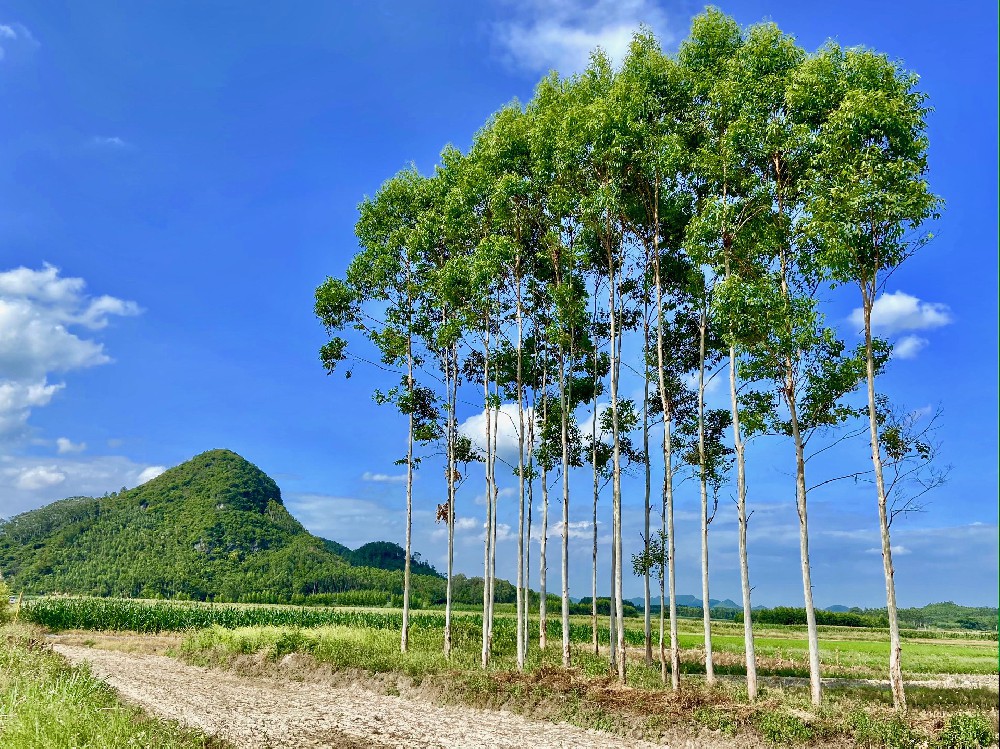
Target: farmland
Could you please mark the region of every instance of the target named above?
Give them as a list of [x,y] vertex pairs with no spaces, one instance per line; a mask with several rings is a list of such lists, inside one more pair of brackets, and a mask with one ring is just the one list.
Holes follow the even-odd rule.
[[[349,674],[362,685],[391,694],[423,689],[439,702],[508,710],[532,717],[545,717],[625,735],[662,739],[677,732],[731,736],[766,745],[920,746],[935,739],[939,746],[978,746],[974,743],[946,743],[952,734],[997,731],[997,641],[980,633],[908,631],[902,658],[911,708],[904,718],[893,713],[891,694],[880,682],[889,645],[886,631],[821,626],[821,653],[827,700],[821,709],[809,707],[807,642],[796,627],[773,626],[757,628],[756,643],[764,689],[760,700],[750,705],[743,684],[741,625],[728,622],[713,623],[717,686],[705,685],[700,620],[681,620],[683,690],[675,695],[661,685],[658,663],[643,665],[641,620],[627,620],[626,639],[630,646],[627,687],[612,687],[606,653],[592,653],[589,617],[572,618],[573,668],[562,670],[557,647],[542,652],[532,641],[523,675],[516,672],[514,617],[500,610],[495,619],[493,657],[488,670],[479,669],[480,614],[456,611],[452,659],[442,656],[443,613],[432,611],[412,612],[409,653],[399,653],[400,611],[388,609],[324,608],[76,598],[44,598],[26,603],[21,616],[54,632],[107,631],[126,635],[141,644],[144,634],[175,633],[174,655],[187,662],[238,672],[248,669],[284,679],[307,680]],[[549,621],[549,642],[557,642],[561,634],[558,621]],[[89,642],[87,632],[56,637],[68,642]]]

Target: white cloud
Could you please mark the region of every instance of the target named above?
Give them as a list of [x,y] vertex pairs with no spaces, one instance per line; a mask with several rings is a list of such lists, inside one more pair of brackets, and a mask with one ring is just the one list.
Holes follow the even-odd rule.
[[505,60],[514,67],[534,73],[545,73],[554,68],[564,76],[586,68],[591,52],[598,46],[604,49],[614,63],[618,64],[624,59],[633,35],[643,23],[666,41],[672,39],[666,13],[652,0],[521,0],[509,4],[511,18],[495,25],[495,35]]
[[391,483],[396,482],[406,482],[406,474],[395,475],[391,475],[379,473],[374,473],[366,471],[362,475],[362,480],[373,482],[387,482]]
[[[285,503],[290,513],[312,532],[320,536],[344,544],[350,548],[355,548],[372,541],[384,540],[402,543],[405,536],[405,509],[401,505],[391,506],[380,501],[311,493],[286,495]],[[426,523],[417,517],[420,513],[414,512],[414,533],[433,527],[433,522]],[[427,545],[415,546],[415,549],[427,548]]]
[[39,382],[21,382],[0,380],[0,436],[11,436],[20,434],[26,429],[27,421],[32,408],[44,406],[50,402],[54,394],[63,388],[63,384],[49,385],[44,378]]
[[[902,545],[897,545],[893,546],[890,546],[891,553],[896,556],[906,555],[911,553],[909,549]],[[882,551],[881,547],[873,547],[866,549],[866,553],[871,554],[876,554],[881,555]]]
[[93,136],[90,141],[90,145],[100,148],[117,149],[127,150],[134,148],[131,143],[118,136]]
[[141,471],[136,479],[136,486],[141,485],[159,476],[167,470],[165,466],[156,465],[147,467]]
[[[706,398],[721,393],[723,386],[727,381],[727,373],[720,369],[713,372],[706,371],[705,378],[705,392]],[[684,382],[686,386],[692,390],[697,391],[698,386],[699,374],[695,371],[684,375]]]
[[[593,410],[588,410],[580,423],[581,434],[588,440],[593,434],[595,415]],[[599,402],[596,409],[598,422],[597,427],[597,436],[599,441],[605,434],[600,428],[600,420],[605,412],[611,408],[610,402]]]
[[929,343],[928,339],[915,335],[907,335],[895,342],[893,346],[893,353],[900,359],[914,359]]
[[61,454],[76,453],[84,451],[86,448],[86,443],[73,443],[69,438],[61,437],[56,440],[58,453]]
[[[142,482],[142,475],[152,468],[118,456],[104,456],[87,459],[26,457],[6,455],[0,458],[0,516],[8,517],[69,496],[97,496],[126,487],[134,487]],[[151,467],[161,473],[163,467]]]
[[19,54],[23,56],[31,53],[40,45],[27,27],[17,22],[0,24],[0,60],[7,58],[9,53]]
[[[906,331],[926,330],[940,327],[950,324],[953,320],[948,306],[940,303],[925,302],[902,291],[884,294],[875,300],[872,309],[872,327],[876,332],[889,335]],[[849,318],[852,325],[862,330],[864,324],[863,311],[860,307],[853,310]]]
[[[570,521],[567,525],[569,539],[593,539],[593,525],[591,521]],[[563,524],[561,520],[549,528],[548,538],[556,537],[561,538],[563,530]]]
[[56,466],[36,466],[31,468],[27,468],[16,472],[16,485],[19,489],[30,491],[49,488],[63,483],[66,479],[66,475],[58,470]]
[[[491,426],[495,425],[497,454],[509,462],[516,461],[518,450],[518,435],[519,431],[518,410],[517,404],[510,403],[501,405],[500,409],[492,411]],[[459,432],[470,439],[478,451],[485,452],[486,433],[486,412],[485,410],[468,418],[459,425]],[[526,432],[532,416],[532,411],[529,407],[524,412],[525,428]]]
[[19,437],[25,429],[31,409],[47,405],[63,385],[48,383],[49,374],[97,366],[111,361],[101,343],[80,335],[72,329],[98,330],[106,327],[111,316],[131,316],[142,312],[137,304],[106,295],[94,298],[86,295],[84,279],[61,276],[58,268],[45,263],[39,270],[22,267],[0,272],[0,408],[0,437]]

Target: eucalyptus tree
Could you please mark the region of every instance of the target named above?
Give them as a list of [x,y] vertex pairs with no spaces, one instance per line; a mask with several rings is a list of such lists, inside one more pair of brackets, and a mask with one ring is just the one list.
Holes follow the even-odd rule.
[[503,275],[502,283],[512,297],[516,337],[509,347],[508,361],[513,361],[508,380],[513,387],[507,393],[516,400],[518,419],[516,426],[518,438],[518,561],[516,607],[517,612],[516,645],[518,670],[523,670],[526,636],[523,625],[526,581],[524,575],[525,498],[527,480],[525,453],[526,420],[525,416],[524,345],[526,320],[525,287],[544,227],[540,211],[541,203],[536,192],[538,181],[534,179],[531,146],[532,117],[515,102],[499,111],[476,137],[472,155],[482,163],[490,186],[491,240],[499,246],[504,260],[498,267]]
[[[500,292],[502,269],[507,262],[508,244],[496,241],[491,229],[491,185],[488,171],[479,159],[469,155],[462,160],[448,196],[449,222],[462,237],[467,249],[451,257],[441,273],[440,291],[447,296],[470,347],[462,366],[465,379],[483,384],[484,440],[482,452],[484,467],[486,516],[484,540],[484,574],[481,666],[486,669],[490,660],[493,605],[493,561],[495,557],[496,504],[498,493],[495,444],[500,403],[497,388],[491,393],[491,384],[497,384],[495,354],[501,337],[502,315]],[[473,340],[478,348],[472,349]]]
[[[805,56],[800,48],[772,24],[760,24],[743,32],[735,21],[715,10],[696,19],[691,40],[685,43],[681,57],[692,76],[697,94],[699,115],[694,133],[695,152],[693,174],[702,200],[695,227],[699,261],[709,265],[731,290],[754,290],[762,278],[769,282],[768,272],[782,243],[788,244],[789,228],[801,206],[796,199],[797,180],[801,170],[797,130],[785,99],[790,79]],[[739,359],[755,356],[753,337],[740,337],[739,330],[754,326],[744,318],[753,313],[752,304],[733,304],[734,293],[716,295],[714,313],[728,345],[730,401],[735,464],[748,695],[752,701],[757,693],[747,542],[745,439],[741,425],[739,394],[745,384],[740,382]],[[802,524],[803,544],[807,544],[806,527]]]
[[[603,425],[599,427],[601,413],[599,409],[598,398],[603,392],[603,382],[610,367],[609,357],[594,344],[589,362],[591,377],[591,431],[583,451],[590,456],[593,483],[591,528],[592,534],[592,558],[591,613],[592,645],[594,654],[598,655],[600,651],[598,621],[598,505],[601,488],[600,479],[605,477],[605,485],[610,478],[607,471],[611,458],[611,448],[603,441],[606,431]],[[599,312],[598,303],[598,296],[600,288],[600,275],[594,275],[594,292],[591,296],[592,312],[590,321],[591,339],[595,342],[604,338],[606,325]]]
[[[692,286],[688,280],[693,270],[686,256],[673,253],[668,249],[654,257],[654,287],[657,293],[657,387],[653,399],[654,415],[658,404],[663,428],[662,446],[663,478],[660,537],[665,542],[666,574],[669,600],[670,672],[672,689],[680,689],[680,655],[677,616],[675,562],[674,489],[675,457],[673,446],[673,432],[677,424],[689,421],[695,407],[696,395],[688,384],[689,375],[697,369],[700,358],[698,327],[693,301],[687,293]],[[666,683],[667,667],[663,628],[664,582],[661,578],[660,599],[661,603],[660,652],[661,678]],[[679,233],[673,235],[673,247],[679,247],[684,221],[674,225]]]
[[901,666],[901,648],[895,590],[888,508],[880,440],[876,378],[886,345],[873,337],[872,320],[876,298],[893,272],[931,238],[919,232],[922,224],[937,217],[942,201],[930,191],[927,179],[926,95],[917,89],[917,76],[884,56],[864,49],[843,49],[831,43],[805,65],[792,94],[814,139],[814,159],[806,206],[805,233],[816,248],[816,261],[824,275],[837,284],[854,284],[860,289],[864,339],[863,353],[871,452],[875,482],[890,634],[889,674],[896,709],[906,709]]
[[622,174],[627,167],[624,145],[627,141],[628,119],[622,115],[621,99],[629,94],[622,90],[609,60],[600,49],[592,55],[589,67],[576,79],[574,88],[578,95],[575,117],[565,130],[576,138],[576,162],[580,195],[579,219],[583,229],[583,244],[587,251],[587,262],[595,271],[606,275],[608,286],[609,393],[612,428],[612,438],[613,594],[616,622],[617,671],[619,680],[624,682],[626,669],[622,590],[622,530],[621,453],[619,414],[619,387],[622,356],[621,345],[626,322],[638,323],[638,315],[629,315],[624,308],[622,286],[628,277],[628,244],[622,219],[623,205]]
[[458,149],[449,146],[442,151],[440,163],[429,186],[430,195],[426,211],[419,225],[432,273],[427,280],[431,288],[429,305],[432,309],[427,344],[429,350],[436,352],[443,377],[445,421],[444,425],[446,466],[445,470],[447,493],[445,518],[448,540],[443,648],[446,657],[450,657],[452,649],[452,617],[456,500],[456,486],[465,476],[457,469],[460,463],[466,471],[470,462],[481,459],[467,436],[459,434],[457,416],[459,387],[461,383],[460,352],[464,331],[450,284],[449,264],[454,257],[471,252],[470,224],[463,212],[461,177],[464,157]]
[[579,219],[582,167],[588,148],[581,120],[585,121],[589,89],[580,79],[566,80],[553,75],[541,81],[530,111],[535,116],[534,140],[534,176],[541,186],[539,192],[546,221],[539,254],[539,270],[550,282],[551,316],[546,338],[552,345],[556,356],[559,399],[562,493],[562,591],[561,600],[563,665],[569,667],[571,658],[569,631],[569,539],[570,467],[579,464],[579,431],[574,415],[577,405],[589,398],[590,378],[578,376],[578,372],[585,363],[590,346],[586,311],[587,295],[581,273],[584,227]]
[[[712,277],[710,271],[691,274],[698,279],[693,295],[696,301],[694,319],[698,345],[697,368],[696,407],[692,416],[680,424],[683,461],[694,468],[699,481],[701,505],[699,516],[700,522],[703,628],[704,632],[706,679],[710,685],[715,682],[710,610],[708,529],[717,512],[719,492],[731,467],[731,449],[724,444],[724,434],[731,424],[731,413],[724,409],[711,409],[706,407],[705,396],[707,385],[720,371],[718,366],[722,359],[723,344],[718,331],[713,323],[711,312],[718,279]],[[713,503],[709,511],[709,496]]]
[[[655,316],[655,355],[651,348],[648,310],[644,317],[644,349],[645,371],[656,371],[654,408],[663,416],[663,477],[661,493],[661,528],[659,532],[666,558],[661,588],[665,586],[665,579],[673,580],[673,489],[670,432],[674,423],[672,394],[683,391],[676,381],[676,365],[681,359],[665,349],[664,330],[673,311],[682,301],[686,262],[680,252],[690,212],[689,178],[690,149],[686,138],[692,116],[692,88],[689,77],[677,62],[664,54],[652,34],[642,31],[635,36],[618,78],[618,107],[627,125],[619,131],[628,166],[623,172],[625,224],[644,250],[643,289],[652,291],[652,311]],[[671,583],[671,652],[674,689],[679,685],[679,652],[677,648],[676,593]],[[649,517],[651,509],[647,501],[645,517],[645,545],[651,537]],[[665,680],[666,670],[663,636],[661,631],[661,669]],[[661,589],[661,617],[662,621],[666,597]],[[650,648],[649,626],[647,622],[647,654]],[[646,391],[646,415],[648,419],[649,395]]]
[[[380,351],[384,365],[405,368],[400,385],[385,393],[376,390],[375,397],[378,402],[393,402],[408,421],[407,455],[398,462],[406,464],[406,528],[402,625],[400,646],[404,653],[408,648],[412,539],[412,497],[413,471],[419,461],[414,455],[414,442],[433,440],[438,417],[433,391],[417,383],[414,373],[422,364],[422,356],[414,344],[427,328],[427,288],[423,281],[428,271],[417,228],[427,206],[428,190],[427,181],[412,168],[401,172],[384,184],[373,199],[367,199],[360,205],[356,233],[362,248],[349,265],[345,281],[330,279],[316,291],[316,312],[331,334],[349,324],[365,333]],[[321,360],[329,372],[346,357],[346,338],[333,334],[331,339],[321,350]],[[382,308],[382,319],[362,310],[365,303]]]

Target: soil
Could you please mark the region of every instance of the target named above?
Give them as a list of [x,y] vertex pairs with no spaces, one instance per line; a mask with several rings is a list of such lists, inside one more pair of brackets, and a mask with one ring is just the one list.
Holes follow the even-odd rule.
[[[162,655],[55,644],[54,649],[74,663],[89,662],[92,672],[115,688],[125,700],[139,705],[152,715],[179,721],[238,747],[335,747],[345,749],[360,747],[559,747],[643,749],[664,746],[567,725],[529,720],[511,713],[452,706],[436,706],[423,701],[381,694],[358,685],[340,686],[249,677],[226,671],[196,667]],[[733,743],[690,739],[669,744],[673,747],[724,747]]]
[[[243,655],[223,669],[201,668],[162,654],[175,651],[181,639],[178,635],[144,636],[81,632],[47,636],[54,649],[75,663],[88,662],[94,674],[116,688],[122,697],[157,716],[178,721],[238,748],[331,747],[350,749],[365,747],[580,747],[641,749],[666,746],[689,749],[757,748],[761,742],[749,737],[730,738],[715,732],[681,725],[669,726],[661,743],[652,743],[633,736],[628,738],[551,721],[529,719],[504,710],[502,702],[483,710],[467,706],[432,704],[442,700],[429,679],[418,688],[399,676],[334,672],[303,656],[287,655],[278,664]],[[907,681],[908,686],[998,689],[998,675],[927,675],[924,679]],[[824,679],[824,685],[885,685],[878,680]],[[770,677],[761,681],[772,686],[798,686],[808,679]],[[545,718],[544,706],[536,706],[535,717]]]

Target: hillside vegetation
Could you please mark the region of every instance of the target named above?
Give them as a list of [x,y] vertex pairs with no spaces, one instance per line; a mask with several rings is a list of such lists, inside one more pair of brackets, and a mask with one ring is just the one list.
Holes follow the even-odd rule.
[[[256,602],[339,602],[384,605],[402,592],[402,549],[387,542],[372,543],[354,552],[310,534],[284,507],[278,485],[257,467],[229,450],[213,450],[199,455],[139,487],[98,498],[72,497],[15,517],[0,526],[0,569],[15,589],[30,594],[61,592],[87,595]],[[431,603],[444,595],[444,583],[429,564],[414,564],[414,586],[419,598]]]

